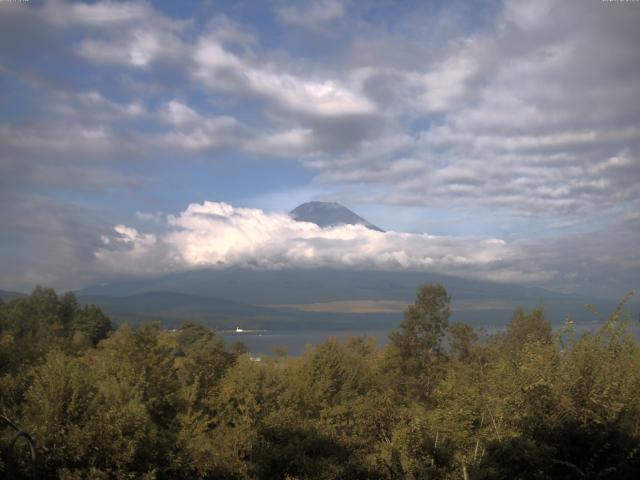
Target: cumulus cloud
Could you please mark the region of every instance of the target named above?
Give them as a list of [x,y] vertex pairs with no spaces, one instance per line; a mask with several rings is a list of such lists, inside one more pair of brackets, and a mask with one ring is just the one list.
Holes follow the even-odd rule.
[[458,237],[374,231],[358,225],[345,225],[323,228],[311,223],[294,221],[288,214],[274,213],[269,214],[259,209],[237,208],[225,203],[207,202],[200,204],[190,204],[181,214],[168,216],[164,230],[159,234],[148,234],[123,225],[117,225],[111,235],[103,237],[104,246],[94,253],[101,269],[116,273],[151,274],[175,270],[206,267],[221,268],[236,266],[269,269],[326,267],[341,268],[394,270],[418,270],[470,276],[499,281],[536,282],[548,279],[552,273],[543,271],[532,264],[525,266],[518,256],[518,250],[501,239],[473,237]]

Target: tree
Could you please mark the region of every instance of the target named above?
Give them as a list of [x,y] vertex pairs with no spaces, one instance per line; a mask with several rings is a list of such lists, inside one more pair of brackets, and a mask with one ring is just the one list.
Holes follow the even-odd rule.
[[528,313],[520,306],[513,314],[506,331],[505,340],[510,349],[517,351],[522,349],[526,344],[538,342],[542,344],[550,344],[552,341],[552,328],[551,324],[545,317],[542,308],[537,308]]
[[192,384],[197,382],[199,386],[197,399],[202,400],[209,396],[217,383],[234,361],[234,355],[225,351],[223,339],[206,327],[193,322],[187,321],[182,324],[177,340],[177,346],[185,355],[179,363],[179,371],[183,384]]
[[71,326],[74,331],[82,334],[91,341],[94,345],[101,340],[107,337],[108,333],[112,330],[110,319],[102,312],[100,308],[95,305],[88,305],[81,309],[77,309],[72,319]]
[[55,469],[61,466],[70,466],[83,459],[89,449],[87,421],[95,414],[94,401],[96,390],[89,376],[89,370],[82,367],[80,361],[56,350],[47,355],[44,364],[35,370],[33,383],[27,393],[25,401],[25,410],[28,428],[35,438],[38,444],[47,449],[49,453],[45,458],[45,469]]
[[448,329],[450,349],[453,358],[460,361],[469,361],[472,356],[472,351],[475,343],[476,343],[479,337],[472,326],[464,323],[454,323]]
[[60,315],[60,304],[54,290],[37,286],[30,296],[13,300],[7,303],[2,310],[2,342],[9,361],[4,365],[0,365],[0,373],[5,370],[19,369],[23,370],[26,364],[34,364],[43,357],[51,350],[56,348],[63,349],[66,342],[66,331]]
[[74,293],[72,292],[67,292],[59,297],[59,315],[62,322],[67,328],[69,327],[80,308],[80,306]]
[[405,310],[404,319],[400,325],[400,330],[391,333],[390,337],[395,363],[406,381],[405,385],[407,392],[417,399],[424,400],[429,397],[440,374],[445,357],[442,341],[446,331],[451,313],[450,305],[451,297],[441,284],[426,284],[419,288],[415,302]]

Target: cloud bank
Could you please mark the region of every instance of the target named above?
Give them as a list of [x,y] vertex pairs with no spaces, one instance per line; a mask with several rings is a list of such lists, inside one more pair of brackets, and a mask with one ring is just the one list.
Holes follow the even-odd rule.
[[395,232],[378,232],[359,225],[342,225],[329,228],[322,228],[312,223],[295,221],[286,213],[266,213],[260,209],[236,208],[228,204],[208,201],[201,204],[191,204],[178,215],[168,215],[160,233],[145,233],[124,225],[117,225],[111,235],[102,236],[104,246],[94,253],[101,270],[119,273],[151,275],[173,271],[207,267],[217,268],[236,267],[271,269],[328,267],[332,268],[427,271],[474,277],[497,281],[539,282],[549,278],[550,274],[530,265],[523,265],[519,249],[501,239],[489,238],[440,236]]

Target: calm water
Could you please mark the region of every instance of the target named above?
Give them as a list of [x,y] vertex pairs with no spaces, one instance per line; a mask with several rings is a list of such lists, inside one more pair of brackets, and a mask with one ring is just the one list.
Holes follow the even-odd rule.
[[[227,346],[239,340],[244,343],[253,355],[271,355],[273,347],[287,347],[290,355],[301,355],[307,346],[319,344],[331,337],[336,337],[341,341],[350,336],[366,336],[375,338],[378,346],[384,346],[388,341],[388,335],[393,329],[366,329],[337,331],[333,330],[313,331],[296,330],[288,331],[247,331],[240,333],[233,331],[222,331],[218,332],[224,339]],[[602,325],[598,322],[575,324],[574,328],[577,333],[588,331],[594,331]],[[483,330],[485,334],[492,334],[504,329],[504,325],[489,325],[480,327],[476,325],[476,329],[481,332]],[[636,321],[631,329],[640,339],[640,330]],[[559,327],[562,325],[554,325],[554,329]]]
[[324,331],[303,331],[299,330],[291,331],[252,331],[237,333],[234,331],[223,331],[219,332],[224,339],[226,344],[231,344],[237,341],[243,342],[252,354],[272,354],[273,347],[287,347],[290,355],[298,355],[304,352],[307,345],[316,345],[331,337],[336,337],[341,341],[350,336],[362,336],[375,337],[379,346],[385,345],[388,340],[388,333],[392,330],[364,330],[334,331],[330,330]]

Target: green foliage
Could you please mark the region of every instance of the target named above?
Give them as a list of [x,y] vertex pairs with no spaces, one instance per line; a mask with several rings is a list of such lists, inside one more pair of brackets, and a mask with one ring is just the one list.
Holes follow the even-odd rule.
[[110,320],[96,305],[90,305],[83,308],[76,308],[69,323],[71,330],[75,332],[83,335],[94,345],[101,340],[105,338],[112,329]]
[[81,307],[72,292],[68,292],[58,297],[54,290],[37,286],[30,296],[10,301],[0,305],[0,365],[0,374],[24,369],[25,365],[32,365],[39,362],[51,350],[59,350],[69,352],[79,352],[107,337],[112,328],[109,318],[95,305]]
[[448,329],[448,333],[450,345],[450,353],[453,359],[464,361],[473,361],[473,348],[478,340],[478,336],[472,326],[464,323],[454,323]]
[[[426,479],[453,479],[638,478],[640,471],[640,344],[628,330],[629,319],[622,304],[597,331],[576,336],[569,322],[555,337],[542,309],[516,311],[503,334],[482,338],[467,324],[448,325],[450,298],[442,285],[423,285],[387,348],[379,348],[371,338],[328,339],[296,358],[279,349],[259,363],[251,361],[242,345],[226,348],[218,334],[189,321],[176,331],[162,330],[158,324],[124,325],[112,332],[109,319],[96,307],[79,305],[72,292],[58,297],[51,289],[37,287],[30,297],[0,303],[0,412],[33,436],[38,446],[42,478],[83,479]],[[4,425],[0,429],[0,446],[4,452],[14,432]],[[23,449],[16,452],[19,467],[29,465]],[[7,457],[0,455],[0,474],[7,473]]]
[[211,396],[217,383],[224,373],[233,363],[234,355],[225,351],[223,340],[213,332],[205,327],[191,322],[185,322],[180,329],[177,339],[177,347],[183,355],[176,363],[181,381],[185,385],[197,385],[197,401],[206,402]]
[[398,373],[402,381],[398,386],[407,392],[410,397],[423,401],[427,400],[442,374],[442,369],[445,359],[445,354],[442,341],[448,326],[448,320],[451,314],[450,304],[451,298],[441,284],[434,285],[428,284],[421,287],[418,291],[416,301],[405,310],[404,319],[400,325],[400,329],[390,334],[391,350]]

